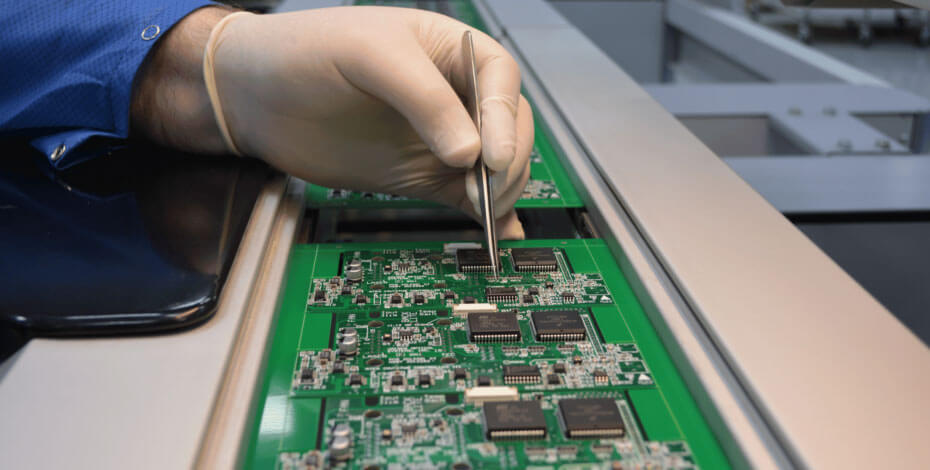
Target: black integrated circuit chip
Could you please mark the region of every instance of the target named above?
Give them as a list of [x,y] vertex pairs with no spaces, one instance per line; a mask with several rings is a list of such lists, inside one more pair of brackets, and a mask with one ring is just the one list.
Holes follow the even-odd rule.
[[468,314],[467,322],[470,340],[473,342],[510,342],[519,341],[521,337],[517,314],[512,312],[478,312]]
[[556,257],[552,248],[513,248],[511,251],[511,257],[514,269],[519,272],[534,272],[555,271],[559,268]]
[[532,322],[534,329],[537,341],[583,341],[586,337],[586,331],[584,323],[579,313],[573,310],[558,310],[556,311],[536,311],[531,313]]
[[505,384],[530,384],[539,383],[541,380],[541,374],[539,369],[537,366],[529,365],[504,365],[503,370],[503,376]]
[[488,302],[517,302],[518,294],[515,287],[486,287],[485,290],[486,298]]
[[493,268],[490,256],[487,250],[479,249],[460,249],[456,251],[456,261],[458,272],[491,272]]
[[313,369],[307,368],[303,368],[300,372],[300,382],[313,382],[315,375]]
[[486,402],[483,406],[484,423],[487,438],[491,440],[523,440],[542,439],[546,437],[546,423],[541,406],[538,401],[503,401],[499,402]]
[[622,437],[625,432],[625,427],[616,402],[609,398],[591,398],[587,399],[563,399],[559,401],[559,417],[565,433],[568,438],[605,438]]

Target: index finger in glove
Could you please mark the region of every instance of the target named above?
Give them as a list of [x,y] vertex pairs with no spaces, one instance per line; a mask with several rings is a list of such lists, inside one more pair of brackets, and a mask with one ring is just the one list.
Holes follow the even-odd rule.
[[460,39],[465,30],[472,30],[476,62],[482,124],[481,135],[482,159],[492,171],[501,171],[507,168],[515,157],[517,136],[516,121],[520,92],[520,69],[513,57],[496,41],[486,34],[445,17],[442,29],[453,31],[442,36],[442,54],[433,56],[440,70],[446,73],[455,89],[461,94],[465,94],[468,90],[466,78],[466,60]]
[[491,170],[498,171],[506,169],[515,158],[517,142],[517,114],[520,95],[520,69],[513,57],[498,43],[488,36],[481,34],[475,36],[476,56],[478,71],[478,85],[481,102],[480,106],[482,121],[481,135],[482,149],[482,158]]
[[353,60],[345,59],[340,71],[356,86],[380,99],[384,100],[406,117],[418,134],[440,160],[450,166],[467,168],[473,166],[481,146],[480,138],[472,121],[458,96],[429,56],[416,41],[405,37],[399,37],[389,44],[364,45],[370,49]]

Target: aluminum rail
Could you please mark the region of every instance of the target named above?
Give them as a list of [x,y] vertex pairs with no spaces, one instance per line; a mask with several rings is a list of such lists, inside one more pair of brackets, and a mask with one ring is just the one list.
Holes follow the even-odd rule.
[[240,460],[245,450],[241,445],[248,437],[253,423],[255,398],[262,392],[263,377],[271,345],[280,297],[283,293],[284,278],[292,249],[304,212],[305,196],[305,183],[295,178],[290,178],[283,202],[278,209],[258,275],[253,287],[249,303],[245,311],[238,334],[230,354],[222,384],[219,389],[210,419],[203,436],[201,447],[195,468],[242,468]]
[[[668,299],[677,291],[687,310],[659,309],[659,331],[667,324],[684,352],[697,376],[712,381],[699,352],[708,339],[713,350],[705,354],[725,385],[730,385],[731,403],[715,402],[722,419],[732,431],[748,463],[757,468],[781,467],[846,468],[913,466],[930,460],[930,447],[922,442],[930,412],[924,401],[930,392],[930,350],[623,72],[592,43],[543,2],[484,1],[502,39],[511,45],[587,154],[589,162],[608,185],[609,194],[628,216],[631,224],[670,281]],[[755,443],[739,433],[740,415],[757,429]],[[655,288],[651,273],[643,270],[640,282],[661,298],[663,288]],[[696,348],[680,339],[689,339],[686,331],[673,328],[682,322],[694,326]],[[741,407],[740,389],[752,400],[751,407],[733,411],[730,406]],[[727,394],[710,387],[706,392],[714,401]],[[631,260],[638,254],[623,246]],[[588,207],[613,213],[613,208]],[[613,233],[622,245],[623,234]],[[768,440],[769,430],[777,445]]]

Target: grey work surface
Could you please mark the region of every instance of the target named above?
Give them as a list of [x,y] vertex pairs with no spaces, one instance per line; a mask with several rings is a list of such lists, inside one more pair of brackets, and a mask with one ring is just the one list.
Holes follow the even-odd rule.
[[926,344],[930,345],[930,272],[930,215],[922,220],[876,221],[796,222],[797,227],[802,231],[891,311]]
[[[913,376],[913,367],[930,371],[930,355],[925,345],[723,163],[586,38],[573,28],[529,25],[524,19],[518,26],[503,25],[508,34],[611,186],[701,321],[766,416],[796,466],[814,468],[906,466],[930,460],[930,451],[921,438],[930,419],[926,398],[930,393],[930,376]],[[862,433],[862,422],[881,429],[896,429],[896,433]],[[804,400],[798,400],[798,385],[803,384]]]

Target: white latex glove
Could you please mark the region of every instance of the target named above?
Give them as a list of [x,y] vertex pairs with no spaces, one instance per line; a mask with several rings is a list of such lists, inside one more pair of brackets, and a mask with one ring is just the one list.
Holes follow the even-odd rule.
[[[434,201],[460,209],[478,219],[477,191],[473,175],[465,182],[480,153],[491,171],[499,238],[523,239],[524,233],[513,209],[530,175],[529,158],[534,140],[531,109],[520,93],[520,71],[512,57],[493,38],[449,17],[415,9],[383,7],[338,7],[274,15],[232,14],[213,27],[205,52],[204,74],[217,120],[231,152],[258,157],[291,174],[323,186],[394,194]],[[478,71],[483,127],[480,138],[460,97],[466,90],[462,37],[465,30],[473,31]]]

